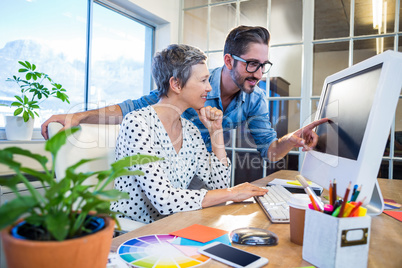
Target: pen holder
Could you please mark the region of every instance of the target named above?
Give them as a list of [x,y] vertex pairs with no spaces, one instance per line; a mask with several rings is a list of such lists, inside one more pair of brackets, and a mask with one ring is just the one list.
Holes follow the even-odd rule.
[[304,235],[302,255],[303,259],[320,268],[331,267],[351,267],[355,268],[360,267],[367,267],[371,222],[371,216],[358,217],[338,218],[318,211],[306,209]]

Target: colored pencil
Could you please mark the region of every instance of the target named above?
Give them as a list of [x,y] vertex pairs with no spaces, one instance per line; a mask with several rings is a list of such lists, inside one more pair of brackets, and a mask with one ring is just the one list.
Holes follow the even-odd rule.
[[361,184],[353,195],[352,194],[351,201],[356,201],[359,194],[361,190],[361,186],[362,188]]
[[337,199],[337,186],[336,179],[334,179],[333,184],[333,195],[332,193],[333,197],[333,201],[334,203],[332,204],[333,206],[336,201]]
[[338,217],[343,217],[343,213],[345,208],[346,202],[347,204],[349,194],[351,189],[351,182],[350,182],[345,192],[345,193],[342,205],[341,206],[340,213],[339,211]]
[[353,217],[354,214],[359,208],[363,203],[366,197],[365,197],[360,201],[359,201],[346,217]]

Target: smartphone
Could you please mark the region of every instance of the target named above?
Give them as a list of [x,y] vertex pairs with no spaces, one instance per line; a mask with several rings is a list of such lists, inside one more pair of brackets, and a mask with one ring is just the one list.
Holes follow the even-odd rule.
[[218,242],[214,242],[198,249],[198,252],[211,258],[231,266],[237,268],[255,268],[260,267],[268,263],[268,259],[256,255],[234,247]]

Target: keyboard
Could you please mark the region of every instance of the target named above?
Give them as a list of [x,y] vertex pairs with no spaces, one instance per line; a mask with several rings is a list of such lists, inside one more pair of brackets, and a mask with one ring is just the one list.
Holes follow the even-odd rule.
[[287,202],[289,201],[292,195],[287,189],[280,185],[271,185],[271,186],[264,187],[269,190],[264,196],[258,196],[254,197],[257,202],[263,210],[268,217],[272,223],[289,223],[289,207]]

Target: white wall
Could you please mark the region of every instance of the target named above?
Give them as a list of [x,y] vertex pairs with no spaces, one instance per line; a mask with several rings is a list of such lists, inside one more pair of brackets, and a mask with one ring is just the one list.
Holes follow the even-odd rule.
[[111,2],[132,12],[142,20],[156,27],[155,42],[155,50],[158,51],[164,48],[171,43],[178,43],[179,39],[179,22],[181,10],[179,0],[108,0]]

